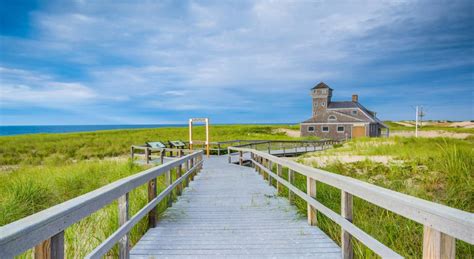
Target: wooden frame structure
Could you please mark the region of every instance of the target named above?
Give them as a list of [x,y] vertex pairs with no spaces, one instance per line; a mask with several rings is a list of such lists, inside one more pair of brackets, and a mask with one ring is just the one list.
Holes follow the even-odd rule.
[[210,149],[209,144],[210,146],[209,135],[209,118],[190,118],[189,121],[189,149],[192,150],[193,150],[193,136],[192,131],[193,127],[193,123],[199,123],[197,122],[205,123],[206,138],[205,142],[206,150],[206,154],[208,158],[210,154]]
[[[115,244],[119,244],[119,258],[129,258],[129,232],[139,221],[148,215],[148,228],[156,227],[156,219],[157,215],[156,208],[159,203],[166,198],[169,207],[174,198],[182,193],[183,189],[187,187],[197,173],[201,170],[203,161],[203,151],[197,151],[172,161],[146,170],[114,182],[95,190],[9,224],[0,228],[0,258],[12,258],[34,247],[35,251],[35,258],[55,258],[60,259],[65,258],[64,249],[64,233],[65,229],[116,200],[118,201],[118,212],[119,228],[110,236],[90,253],[85,258],[102,258]],[[144,184],[148,184],[148,203],[134,215],[129,214],[129,193]],[[167,187],[158,194],[156,187],[156,180],[160,175],[165,175]]]
[[[300,164],[296,162],[274,156],[263,151],[248,148],[228,147],[228,161],[232,164],[232,151],[236,152],[239,158],[238,163],[242,166],[244,160],[243,153],[249,153],[253,168],[273,185],[272,182],[276,182],[276,188],[280,189],[284,185],[288,190],[290,202],[297,196],[307,202],[308,224],[317,225],[316,213],[321,213],[336,223],[341,227],[342,258],[353,258],[353,247],[352,243],[354,238],[358,240],[374,252],[383,258],[402,258],[400,255],[365,232],[353,223],[353,195],[377,206],[424,225],[423,242],[423,258],[455,258],[455,240],[458,239],[474,245],[474,214],[390,190],[358,180]],[[341,211],[340,215],[316,200],[316,185],[317,181],[339,189],[341,193]],[[299,189],[293,184],[296,173],[306,177],[307,181],[307,191],[305,192]],[[283,168],[287,168],[288,174],[287,180],[282,176]]]

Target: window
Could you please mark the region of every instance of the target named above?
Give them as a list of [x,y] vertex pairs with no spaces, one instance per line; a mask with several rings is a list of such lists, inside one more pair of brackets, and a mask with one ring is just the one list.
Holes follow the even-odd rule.
[[332,115],[330,115],[328,119],[329,120],[333,121],[337,120],[336,116]]
[[344,132],[345,130],[344,126],[338,126],[337,128],[337,132]]
[[327,94],[327,89],[323,89],[322,91],[321,89],[322,94]]
[[315,109],[318,105],[318,101],[315,101],[314,104]]
[[309,126],[307,130],[309,132],[314,132],[315,128],[314,126]]
[[323,106],[323,107],[327,104],[325,102],[321,102],[321,106]]
[[327,126],[322,126],[322,132],[329,132],[329,127]]
[[352,115],[357,115],[357,110],[352,110],[351,114],[352,112]]

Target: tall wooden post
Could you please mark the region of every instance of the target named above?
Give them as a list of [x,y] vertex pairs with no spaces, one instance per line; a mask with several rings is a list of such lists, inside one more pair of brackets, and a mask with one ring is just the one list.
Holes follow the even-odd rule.
[[[126,223],[129,219],[129,193],[126,193],[126,194],[118,198],[118,214],[119,224],[120,226]],[[122,259],[128,259],[129,257],[129,235],[128,233],[120,239],[118,245],[119,243],[119,258]]]
[[[165,182],[166,186],[170,186],[172,184],[171,171],[172,170],[168,170],[165,175]],[[172,206],[172,193],[171,191],[168,195],[167,202],[167,206],[170,207]]]
[[434,258],[439,259],[443,258],[444,259],[455,259],[455,238],[425,225],[424,227],[423,242],[423,259]]
[[132,146],[130,151],[131,153],[131,159],[133,162],[134,158],[134,147]]
[[[317,225],[317,212],[315,208],[313,207],[308,203],[307,206],[307,214],[308,224],[313,225]],[[312,179],[311,177],[307,176],[307,194],[313,198],[316,199],[316,192],[317,194],[316,185],[316,180]]]
[[150,158],[149,153],[149,149],[147,146],[145,149],[145,156],[146,164],[149,164],[149,160]]
[[[345,218],[349,221],[352,222],[353,218],[353,201],[352,194],[348,193],[344,191],[341,191],[341,216]],[[353,257],[353,248],[350,233],[342,229],[341,234],[341,243],[342,255],[344,259],[352,259]]]

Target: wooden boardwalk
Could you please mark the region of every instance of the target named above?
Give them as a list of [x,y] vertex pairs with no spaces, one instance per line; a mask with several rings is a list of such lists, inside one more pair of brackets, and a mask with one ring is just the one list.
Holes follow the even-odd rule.
[[296,208],[290,205],[288,200],[276,196],[276,190],[265,182],[262,177],[251,168],[227,163],[226,157],[212,157],[205,160],[203,168],[201,172],[172,206],[164,214],[160,219],[156,228],[151,228],[131,250],[131,258],[144,258],[163,257],[167,258],[182,257],[201,258],[218,257],[260,258],[264,257],[279,258],[304,258],[308,257],[333,258],[341,258],[341,250],[329,237],[316,227],[309,226],[305,218],[297,214]]

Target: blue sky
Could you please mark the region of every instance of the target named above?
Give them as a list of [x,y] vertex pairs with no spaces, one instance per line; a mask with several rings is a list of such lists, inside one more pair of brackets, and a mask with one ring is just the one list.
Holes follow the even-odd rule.
[[0,125],[53,124],[116,124],[185,123],[189,117],[208,116],[215,123],[298,122],[311,116],[310,88],[322,80],[335,89],[333,100],[350,100],[351,93],[359,94],[360,102],[384,120],[413,119],[415,105],[425,105],[428,119],[474,120],[474,46],[474,5],[471,1],[174,1],[2,1],[0,8],[1,29],[0,42]]

